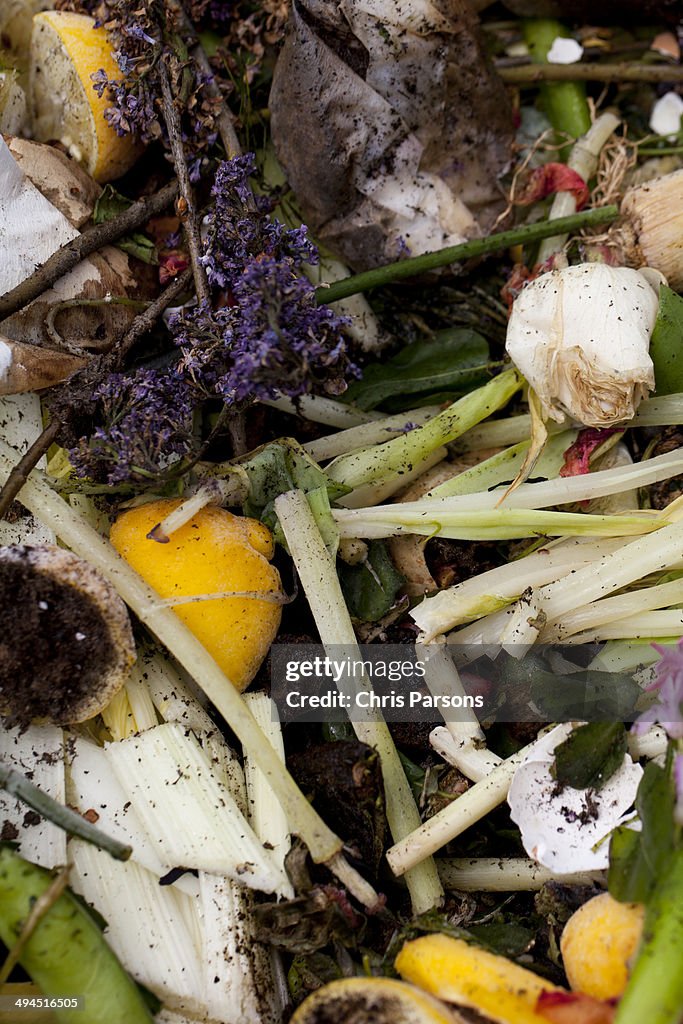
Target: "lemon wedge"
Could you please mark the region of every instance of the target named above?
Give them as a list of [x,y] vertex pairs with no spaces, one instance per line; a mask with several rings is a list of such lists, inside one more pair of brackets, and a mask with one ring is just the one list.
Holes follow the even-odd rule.
[[139,146],[130,134],[120,137],[105,118],[105,111],[112,103],[105,92],[100,98],[93,87],[92,75],[102,68],[109,79],[120,79],[122,74],[114,58],[105,30],[95,27],[95,20],[89,16],[60,11],[45,11],[34,16],[30,52],[30,98],[34,136],[39,141],[59,141],[97,182],[113,181],[131,168],[140,152]]

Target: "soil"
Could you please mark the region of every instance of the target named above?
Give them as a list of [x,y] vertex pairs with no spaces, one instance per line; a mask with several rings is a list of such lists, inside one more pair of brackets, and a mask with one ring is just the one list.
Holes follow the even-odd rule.
[[88,595],[21,559],[0,562],[0,599],[5,615],[3,634],[0,644],[0,703],[6,724],[26,726],[34,719],[48,718],[60,725],[72,721],[73,708],[81,703],[84,696],[96,689],[103,668],[116,654],[107,624],[94,600]]

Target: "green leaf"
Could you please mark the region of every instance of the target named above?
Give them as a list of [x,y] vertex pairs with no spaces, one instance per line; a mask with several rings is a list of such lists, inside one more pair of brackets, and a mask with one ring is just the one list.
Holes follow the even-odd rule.
[[156,246],[147,236],[137,232],[129,236],[126,236],[117,243],[117,247],[128,254],[150,265],[158,265],[159,261]]
[[661,285],[659,296],[659,309],[650,344],[650,355],[654,364],[657,396],[683,392],[683,298],[665,285]]
[[330,480],[327,476],[294,439],[285,438],[265,445],[240,465],[249,478],[249,496],[243,507],[244,514],[260,519],[274,531],[278,542],[284,545],[284,541],[274,509],[274,501],[279,495],[296,488],[305,492],[328,550],[334,555],[338,542],[338,530],[331,514],[330,501],[349,492],[350,488]]
[[626,750],[626,731],[622,722],[612,723],[594,722],[579,727],[573,731],[567,739],[555,749],[555,773],[558,783],[577,789],[600,789],[622,764]]
[[[113,219],[132,205],[132,201],[117,191],[111,184],[106,184],[95,204],[93,215],[93,223],[98,224]],[[152,241],[139,231],[120,239],[116,244],[118,248],[130,255],[148,264],[158,264],[158,259],[156,247]]]
[[371,410],[385,401],[401,395],[414,395],[447,391],[463,391],[482,382],[489,375],[490,363],[489,346],[485,339],[475,331],[462,327],[438,332],[433,338],[407,346],[391,359],[365,366],[362,381],[352,382],[343,398],[364,410]]
[[98,224],[105,222],[114,218],[127,209],[132,205],[132,201],[117,191],[110,183],[104,186],[101,194],[95,204],[93,215],[93,223]]
[[533,946],[536,936],[536,931],[516,922],[495,921],[479,924],[469,924],[468,930],[473,938],[492,952],[510,958],[516,958],[527,952]]
[[404,578],[395,567],[388,553],[385,543],[379,539],[369,542],[367,561],[361,564],[351,566],[344,563],[339,564],[338,571],[343,592],[351,616],[361,621],[370,622],[378,621],[386,615],[395,603],[398,592],[403,584]]
[[623,902],[647,902],[659,878],[663,876],[674,852],[675,842],[674,807],[675,799],[670,767],[663,768],[651,761],[646,767],[637,792],[635,804],[641,823],[641,832],[635,832],[624,825],[613,833],[610,844],[610,860],[608,876],[608,888],[613,897]]

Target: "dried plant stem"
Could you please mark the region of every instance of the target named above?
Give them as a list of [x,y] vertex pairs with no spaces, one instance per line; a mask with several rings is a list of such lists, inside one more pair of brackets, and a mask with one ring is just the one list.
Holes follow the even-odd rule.
[[420,274],[441,267],[500,251],[516,245],[524,245],[560,233],[573,233],[580,230],[614,221],[620,212],[615,204],[551,221],[542,221],[509,230],[403,260],[354,275],[315,290],[317,302],[329,304],[343,298]]
[[61,427],[61,421],[54,418],[31,445],[26,452],[13,468],[5,484],[0,490],[0,519],[4,518],[16,496],[27,479],[30,473],[55,440]]
[[115,217],[91,228],[61,247],[27,278],[0,298],[0,320],[9,317],[35,299],[89,255],[141,226],[152,217],[160,213],[172,203],[178,192],[177,182],[171,182],[156,193],[142,198]]
[[159,75],[163,104],[163,114],[168,134],[170,146],[179,186],[179,195],[175,206],[182,224],[188,248],[198,302],[210,302],[210,291],[206,271],[201,261],[202,249],[194,192],[190,180],[182,138],[182,128],[167,66],[162,59],[159,63]]
[[119,367],[136,341],[150,330],[164,311],[190,286],[193,278],[193,270],[189,268],[184,271],[140,314],[134,319],[125,335],[111,350],[105,358],[105,366],[109,369],[115,369]]
[[0,987],[4,986],[14,967],[19,963],[24,948],[39,922],[57,901],[62,894],[68,883],[69,867],[67,866],[62,869],[49,886],[34,902],[14,945],[8,954],[0,970]]
[[113,858],[123,861],[129,859],[132,851],[130,847],[107,835],[79,814],[55,800],[32,783],[21,773],[5,765],[0,765],[0,788],[20,800],[42,816],[69,834],[76,836],[109,853]]
[[531,64],[514,67],[500,67],[496,70],[505,83],[517,85],[532,85],[539,82],[568,82],[573,81],[674,83],[683,81],[683,65],[649,65],[641,63],[619,63],[615,64],[597,63],[576,63],[567,65],[553,64]]

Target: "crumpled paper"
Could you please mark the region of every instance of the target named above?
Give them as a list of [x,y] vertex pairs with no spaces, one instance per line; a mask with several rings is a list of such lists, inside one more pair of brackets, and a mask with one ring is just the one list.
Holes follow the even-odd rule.
[[356,270],[458,243],[487,232],[506,204],[497,180],[509,163],[514,124],[507,93],[486,60],[477,32],[476,20],[462,0],[294,0],[285,43],[277,64],[270,99],[272,136],[278,156],[314,236]]

